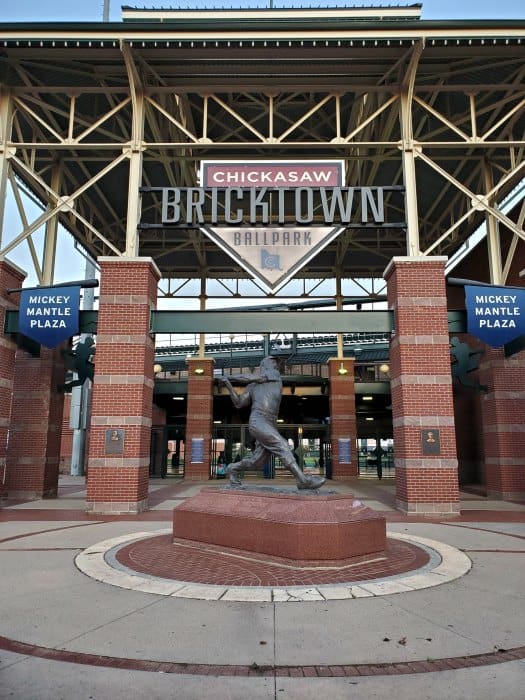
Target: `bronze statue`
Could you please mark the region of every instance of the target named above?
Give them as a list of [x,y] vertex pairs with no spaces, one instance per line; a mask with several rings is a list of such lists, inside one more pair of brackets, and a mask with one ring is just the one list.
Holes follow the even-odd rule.
[[256,444],[252,454],[228,465],[226,471],[229,476],[230,485],[234,487],[243,486],[238,473],[248,469],[256,469],[262,467],[271,454],[279,457],[282,463],[295,477],[298,489],[317,489],[325,483],[325,478],[318,476],[306,476],[300,469],[288,444],[275,428],[282,395],[282,381],[277,362],[274,357],[268,356],[260,362],[259,374],[243,374],[230,377],[234,382],[247,387],[240,395],[236,393],[228,377],[222,377],[218,380],[226,386],[236,408],[240,409],[252,405],[249,420],[249,431]]

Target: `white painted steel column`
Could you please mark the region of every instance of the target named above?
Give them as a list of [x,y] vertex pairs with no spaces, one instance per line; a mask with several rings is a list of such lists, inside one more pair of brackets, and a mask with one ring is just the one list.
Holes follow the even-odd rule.
[[4,221],[6,194],[7,194],[7,184],[9,168],[9,159],[8,144],[10,137],[12,125],[12,101],[10,93],[0,87],[0,250],[2,246],[2,236]]
[[123,43],[121,47],[128,75],[133,108],[132,113],[132,124],[130,148],[127,155],[129,159],[128,199],[126,229],[126,241],[125,256],[130,257],[137,257],[139,253],[139,245],[138,228],[141,212],[141,200],[139,189],[142,183],[143,152],[144,148],[143,139],[144,135],[145,105],[144,95],[141,81],[134,63],[130,47]]
[[[43,285],[53,285],[56,256],[56,250],[59,220],[59,209],[45,224],[45,235],[42,267]],[[62,171],[61,162],[56,162],[53,167],[51,178],[51,188],[56,195],[55,197],[49,197],[49,208],[53,209],[56,208],[60,195],[60,191],[62,176]]]
[[[487,245],[490,280],[492,284],[499,285],[503,283],[500,235],[499,230],[499,224],[495,217],[489,211],[485,211],[485,215],[487,231]],[[487,193],[491,191],[494,187],[493,175],[490,164],[485,160],[483,164],[483,171],[485,187]],[[493,196],[488,203],[492,208],[495,204]]]
[[405,205],[407,228],[406,236],[407,256],[420,256],[419,225],[417,202],[416,169],[415,163],[416,155],[416,149],[413,139],[412,105],[414,86],[419,59],[424,48],[424,42],[420,41],[414,48],[400,91],[400,121],[402,142],[401,147],[402,161],[405,191]]

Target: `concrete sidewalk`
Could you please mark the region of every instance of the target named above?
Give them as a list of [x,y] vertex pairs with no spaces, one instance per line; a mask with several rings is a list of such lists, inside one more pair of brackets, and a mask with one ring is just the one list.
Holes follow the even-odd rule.
[[524,600],[525,506],[462,494],[462,517],[443,521],[407,518],[393,510],[393,485],[386,480],[329,485],[354,495],[385,514],[389,533],[435,541],[471,559],[469,572],[435,586],[389,594],[354,597],[296,598],[292,601],[207,599],[150,593],[107,580],[97,580],[77,569],[76,556],[107,541],[143,533],[154,535],[170,528],[172,509],[204,484],[158,481],[150,483],[152,509],[142,515],[106,518],[85,514],[82,478],[62,477],[59,499],[22,503],[4,503],[0,513],[0,588],[2,603],[0,618],[0,697],[28,700],[110,700],[122,698],[240,699],[389,698],[397,692],[410,699],[522,700],[525,681],[525,611]]

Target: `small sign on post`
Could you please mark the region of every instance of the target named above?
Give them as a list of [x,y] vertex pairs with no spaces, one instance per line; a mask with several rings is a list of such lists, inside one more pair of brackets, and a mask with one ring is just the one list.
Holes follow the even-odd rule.
[[204,438],[191,438],[191,445],[190,462],[193,464],[200,463],[204,463]]
[[338,438],[339,456],[339,463],[350,464],[351,462],[351,438]]

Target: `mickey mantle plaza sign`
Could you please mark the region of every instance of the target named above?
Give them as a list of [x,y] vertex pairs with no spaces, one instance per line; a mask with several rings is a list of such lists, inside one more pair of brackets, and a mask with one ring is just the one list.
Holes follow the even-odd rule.
[[469,285],[465,287],[468,332],[475,337],[495,348],[500,347],[525,334],[525,288]]

